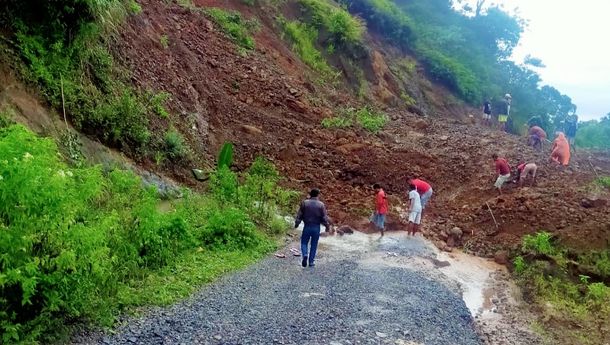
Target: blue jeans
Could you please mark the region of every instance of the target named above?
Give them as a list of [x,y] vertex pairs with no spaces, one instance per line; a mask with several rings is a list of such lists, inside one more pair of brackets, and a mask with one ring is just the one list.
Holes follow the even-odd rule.
[[[303,257],[308,256],[309,263],[311,265],[314,261],[317,249],[318,242],[320,235],[320,224],[310,225],[306,224],[303,230],[301,238],[301,250]],[[311,246],[309,252],[309,256],[308,253],[308,245],[311,240]]]

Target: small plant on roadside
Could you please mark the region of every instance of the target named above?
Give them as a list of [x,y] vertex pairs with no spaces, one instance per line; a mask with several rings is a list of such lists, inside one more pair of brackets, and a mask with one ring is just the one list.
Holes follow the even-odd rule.
[[536,235],[526,235],[523,239],[522,250],[526,252],[532,252],[538,254],[551,255],[555,253],[555,250],[551,242],[552,238],[551,234],[545,231],[534,234]]
[[521,256],[516,256],[513,262],[515,272],[518,274],[524,273],[527,267],[527,265],[523,257]]
[[165,34],[160,37],[159,42],[161,46],[163,49],[167,49],[169,46],[169,37]]

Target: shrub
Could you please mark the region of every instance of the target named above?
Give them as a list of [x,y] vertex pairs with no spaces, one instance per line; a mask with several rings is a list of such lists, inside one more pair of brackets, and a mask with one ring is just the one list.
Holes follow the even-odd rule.
[[186,191],[183,200],[177,201],[173,210],[161,212],[157,209],[160,202],[157,191],[143,188],[141,179],[130,172],[114,170],[105,175],[99,167],[69,167],[62,161],[54,142],[49,139],[40,139],[19,124],[0,129],[0,253],[0,331],[2,343],[34,343],[38,341],[49,342],[70,324],[81,322],[110,325],[119,309],[127,303],[136,303],[143,298],[133,286],[142,286],[147,277],[169,265],[175,265],[180,256],[195,252],[196,247],[203,246],[208,254],[247,250],[256,256],[271,249],[269,242],[257,228],[255,221],[264,229],[279,229],[270,218],[254,217],[259,211],[251,204],[243,208],[237,195],[256,190],[266,193],[263,199],[257,196],[249,200],[266,200],[257,206],[267,209],[262,213],[275,215],[276,206],[288,201],[290,193],[276,186],[279,176],[271,164],[258,159],[240,184],[235,173],[223,166],[213,177],[220,182],[209,197]]
[[381,112],[376,111],[368,107],[363,107],[355,113],[357,121],[361,127],[370,132],[375,133],[379,132],[385,125],[388,121],[387,115]]
[[164,138],[164,142],[165,150],[167,157],[172,160],[176,160],[184,158],[188,156],[188,150],[183,137],[176,129],[170,128],[166,133]]
[[347,45],[356,45],[362,43],[364,28],[363,23],[359,20],[351,15],[345,9],[335,6],[324,0],[300,0],[300,2],[309,13],[312,18],[312,22],[315,27],[319,29],[324,29],[330,36],[328,44],[333,46],[343,47]]
[[556,252],[551,242],[552,236],[549,232],[540,232],[534,235],[526,235],[523,239],[522,250],[526,252],[532,252],[536,254],[552,255]]
[[171,94],[165,92],[161,92],[154,94],[149,93],[150,103],[149,101],[150,106],[155,113],[162,118],[167,119],[170,115],[166,108],[167,101],[171,99]]
[[513,262],[515,272],[519,274],[521,274],[525,272],[527,265],[523,257],[521,256],[516,256]]

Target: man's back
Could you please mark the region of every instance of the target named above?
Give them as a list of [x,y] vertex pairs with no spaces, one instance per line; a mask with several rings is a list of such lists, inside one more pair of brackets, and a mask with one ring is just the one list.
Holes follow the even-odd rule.
[[323,224],[328,227],[329,225],[329,220],[325,206],[321,201],[316,198],[311,198],[303,201],[300,206],[296,219],[296,223],[298,224],[302,221],[307,225],[316,225]]

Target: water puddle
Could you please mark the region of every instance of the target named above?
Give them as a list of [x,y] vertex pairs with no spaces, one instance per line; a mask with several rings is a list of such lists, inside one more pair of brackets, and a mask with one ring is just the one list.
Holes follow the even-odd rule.
[[[320,238],[320,248],[331,252],[346,253],[371,253],[361,260],[370,266],[398,266],[420,270],[424,269],[437,271],[454,285],[458,285],[462,293],[462,297],[472,316],[490,316],[494,314],[492,299],[498,294],[494,287],[492,273],[501,270],[505,272],[506,268],[488,259],[473,256],[456,250],[451,253],[441,252],[430,242],[420,236],[410,237],[404,232],[387,232],[385,236],[381,237],[377,234],[367,234],[359,232],[352,234],[327,236]],[[428,265],[421,264],[428,261]]]
[[493,306],[492,299],[497,293],[494,289],[491,274],[499,270],[506,270],[506,268],[488,259],[473,256],[457,251],[450,253],[440,252],[437,259],[449,262],[449,266],[439,268],[446,276],[460,285],[463,293],[463,300],[473,316],[485,316],[491,314]]

